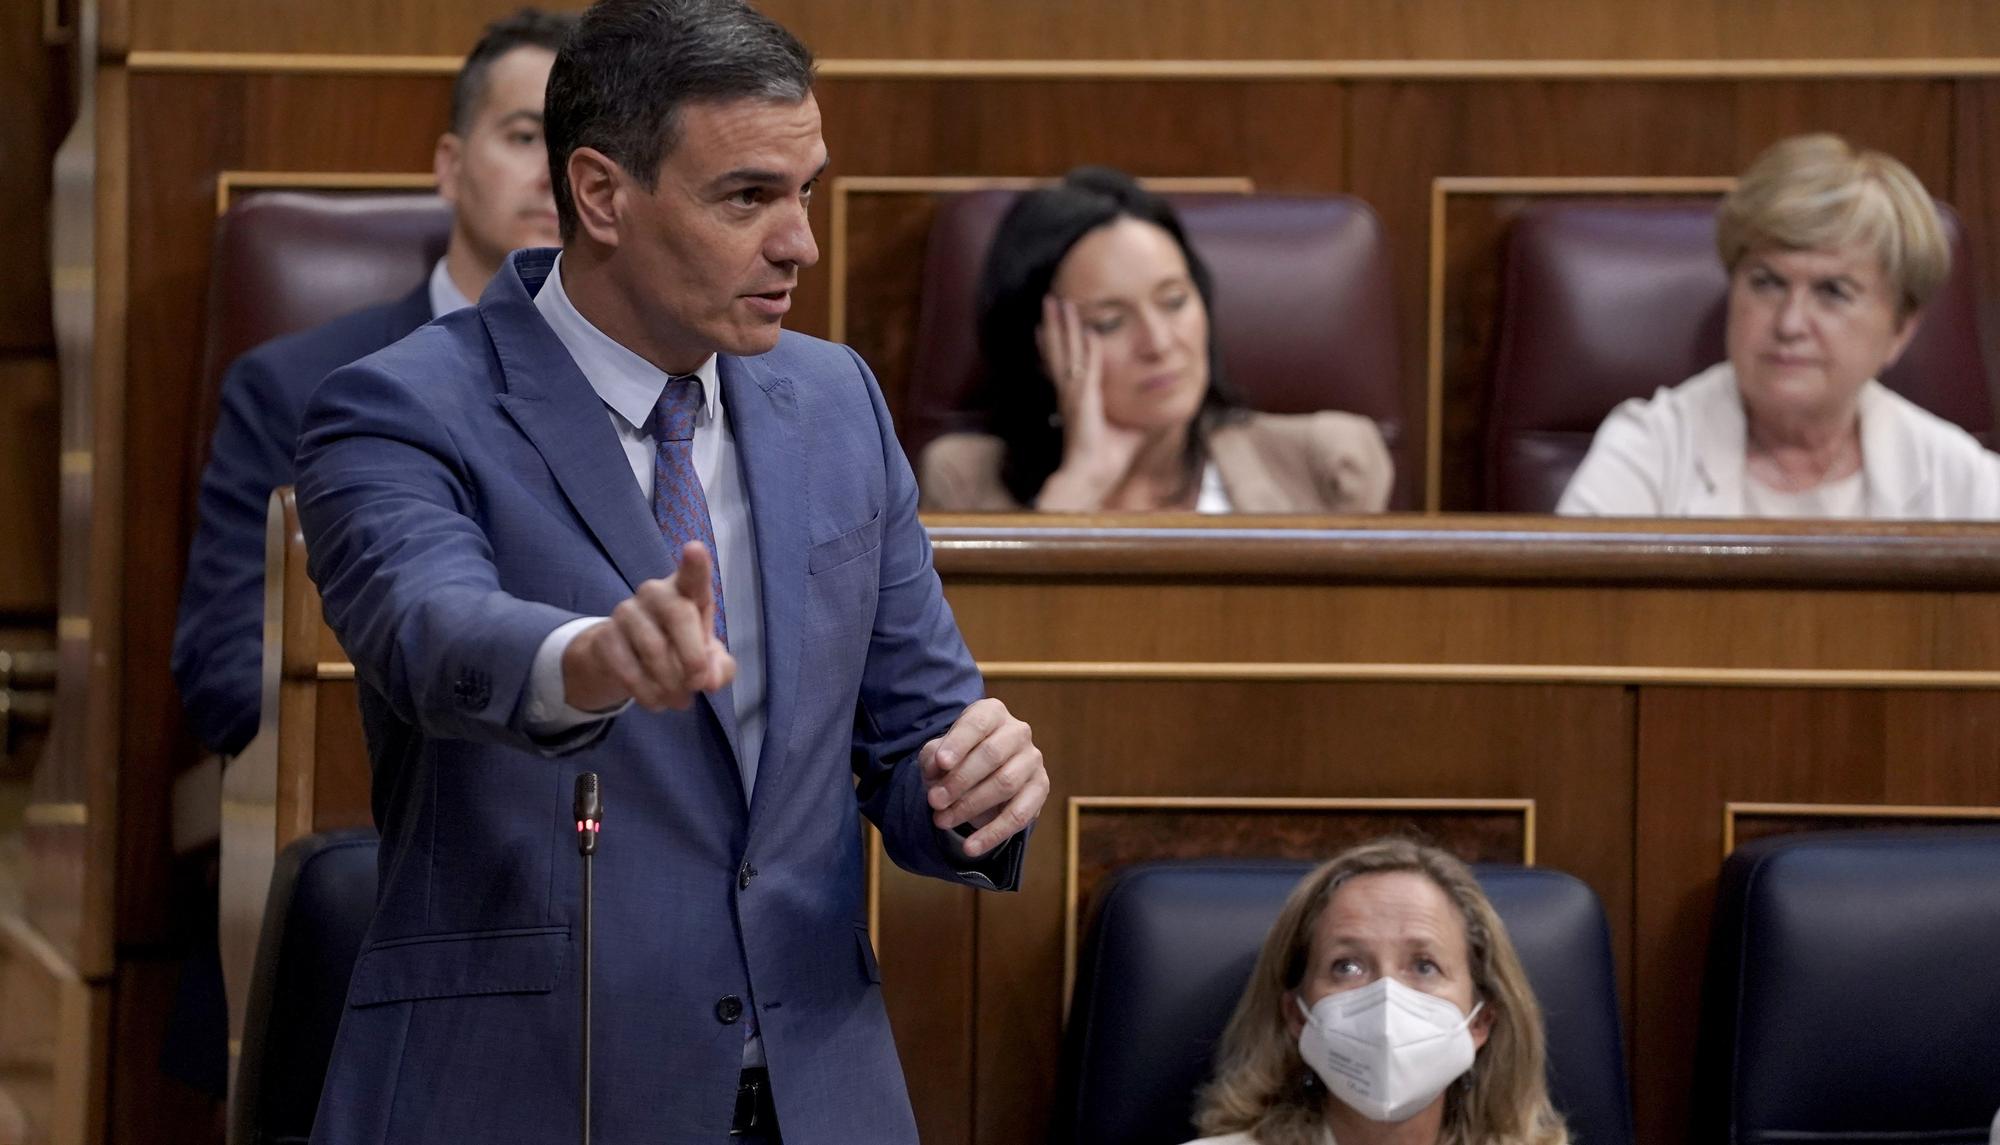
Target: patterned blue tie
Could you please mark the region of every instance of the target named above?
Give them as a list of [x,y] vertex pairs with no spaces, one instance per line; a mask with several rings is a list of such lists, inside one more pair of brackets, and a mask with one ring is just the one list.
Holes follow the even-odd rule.
[[705,496],[697,476],[692,455],[695,420],[705,403],[702,382],[697,376],[671,377],[656,404],[651,427],[656,440],[655,479],[652,506],[656,520],[677,564],[686,542],[700,540],[710,553],[717,637],[727,644],[727,637],[720,562]]

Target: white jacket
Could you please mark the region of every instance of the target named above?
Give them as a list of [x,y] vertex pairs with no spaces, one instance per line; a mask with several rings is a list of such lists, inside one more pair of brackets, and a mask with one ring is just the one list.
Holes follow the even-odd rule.
[[[1674,387],[1659,389],[1650,400],[1632,399],[1619,404],[1601,426],[1556,508],[1559,514],[1609,516],[1744,517],[1747,446],[1747,417],[1732,367],[1725,361]],[[1859,394],[1859,417],[1867,518],[1879,519],[2000,520],[2000,459],[1961,428],[1929,413],[1871,379]]]

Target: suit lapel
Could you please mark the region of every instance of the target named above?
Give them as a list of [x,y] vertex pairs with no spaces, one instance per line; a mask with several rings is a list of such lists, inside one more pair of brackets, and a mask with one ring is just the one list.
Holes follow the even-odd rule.
[[[570,504],[632,590],[645,581],[670,575],[674,564],[657,521],[638,486],[604,403],[534,307],[533,294],[546,281],[555,251],[517,252],[477,304],[503,371],[505,389],[497,401],[537,449]],[[740,756],[731,688],[702,695],[697,704],[715,721],[729,749],[732,767]]]
[[757,361],[722,355],[718,370],[750,500],[762,599],[767,722],[751,806],[751,829],[755,831],[760,808],[770,802],[788,755],[785,747],[797,691],[803,629],[803,609],[809,528],[805,467],[791,380],[774,376]]
[[631,588],[671,572],[672,560],[649,506],[639,489],[603,403],[533,305],[532,294],[546,279],[554,251],[517,253],[477,304],[503,371],[505,390],[497,400],[542,456],[564,495]]

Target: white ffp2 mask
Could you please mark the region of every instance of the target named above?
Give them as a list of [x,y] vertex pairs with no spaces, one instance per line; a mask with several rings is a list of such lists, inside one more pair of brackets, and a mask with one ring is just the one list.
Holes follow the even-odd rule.
[[1420,1112],[1474,1063],[1475,1048],[1468,1026],[1484,1004],[1463,1015],[1452,1001],[1416,990],[1386,976],[1364,987],[1328,995],[1310,1008],[1294,996],[1306,1020],[1298,1041],[1301,1057],[1333,1094],[1371,1120],[1400,1122]]

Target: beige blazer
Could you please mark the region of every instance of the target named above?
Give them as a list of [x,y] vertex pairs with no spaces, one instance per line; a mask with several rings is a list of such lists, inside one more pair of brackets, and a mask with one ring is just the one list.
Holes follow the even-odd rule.
[[[1743,517],[1748,420],[1732,367],[1725,361],[1675,387],[1659,389],[1650,400],[1632,399],[1620,404],[1604,422],[1558,504],[1557,513],[1569,515],[1697,517]],[[1858,395],[1862,466],[1870,519],[2000,519],[2000,459],[1959,427],[1933,415],[1872,380]]]
[[[1254,413],[1216,428],[1208,436],[1209,453],[1235,512],[1348,514],[1380,512],[1385,508],[1393,481],[1393,465],[1378,427],[1371,419],[1351,413],[1324,411],[1310,414],[1280,415]],[[1023,511],[1001,482],[1004,443],[990,435],[962,433],[943,436],[923,449],[918,468],[922,509],[942,512]]]

